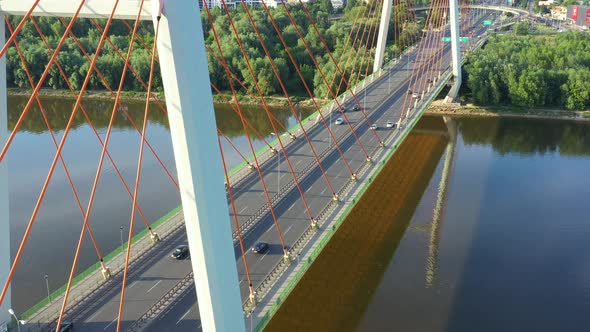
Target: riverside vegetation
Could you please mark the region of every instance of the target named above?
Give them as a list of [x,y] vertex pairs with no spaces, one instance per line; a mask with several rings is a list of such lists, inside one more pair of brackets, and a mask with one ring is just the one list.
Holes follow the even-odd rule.
[[[466,76],[465,96],[472,99],[475,104],[486,106],[511,105],[516,107],[537,108],[553,108],[573,110],[590,110],[590,34],[569,32],[550,35],[516,35],[492,36],[485,48],[474,52],[469,58],[464,68]],[[517,32],[524,30],[517,26]]]

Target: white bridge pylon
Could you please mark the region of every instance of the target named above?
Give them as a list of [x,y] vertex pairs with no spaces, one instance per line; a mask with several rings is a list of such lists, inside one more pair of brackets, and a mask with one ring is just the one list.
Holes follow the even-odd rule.
[[[140,20],[153,20],[155,26],[160,5],[163,9],[157,46],[179,184],[187,234],[202,326],[204,331],[244,332],[245,328],[238,282],[238,278],[226,198],[223,182],[223,171],[220,152],[218,147],[215,117],[199,7],[195,0],[145,0],[141,11]],[[49,16],[72,17],[82,0],[40,0],[34,9],[32,16]],[[116,0],[86,0],[78,17],[109,18],[116,4]],[[25,15],[36,4],[36,0],[0,0],[0,12],[4,15]],[[119,0],[114,18],[135,20],[140,9],[140,0]],[[7,114],[5,61],[0,63],[0,124],[5,127]],[[8,202],[8,175],[1,173],[4,166],[0,164],[0,198],[3,204]],[[9,270],[5,258],[10,262],[10,253],[3,250],[0,259],[0,277]],[[0,138],[5,138],[7,128],[1,128]],[[0,217],[4,219],[8,211]],[[0,325],[4,317],[0,315]],[[10,302],[8,296],[4,302]]]

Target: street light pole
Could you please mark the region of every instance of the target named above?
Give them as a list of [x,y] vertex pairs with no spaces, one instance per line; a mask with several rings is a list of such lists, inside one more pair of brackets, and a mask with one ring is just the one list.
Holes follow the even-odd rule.
[[120,244],[122,248],[123,246],[123,226],[120,226]]
[[388,94],[392,93],[391,92],[391,66],[388,71]]
[[8,309],[9,314],[13,316],[15,318],[17,325],[17,331],[20,332],[20,325],[25,325],[26,323],[26,321],[24,320],[19,320],[14,311],[11,307],[10,309]]
[[278,162],[277,163],[277,195],[279,195],[280,189],[280,153],[281,152],[277,153]]
[[332,111],[330,111],[329,116],[329,134],[328,132],[329,138],[329,149],[331,149],[332,137],[331,132],[332,132],[331,128],[332,124]]
[[366,109],[366,97],[367,99],[366,92],[367,90],[365,86],[364,91],[363,106],[363,111],[367,110]]
[[50,294],[49,284],[48,279],[49,278],[48,274],[45,274],[44,277],[46,285],[47,291],[48,302],[49,301],[51,304],[52,300]]

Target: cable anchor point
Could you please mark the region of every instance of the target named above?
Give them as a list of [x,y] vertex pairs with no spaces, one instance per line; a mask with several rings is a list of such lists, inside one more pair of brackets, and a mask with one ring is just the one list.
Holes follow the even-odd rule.
[[151,243],[156,243],[160,241],[160,239],[159,235],[155,232],[152,231],[150,227],[149,229],[151,233],[150,236],[151,241],[153,242]]
[[105,281],[110,279],[111,277],[111,272],[109,267],[107,266],[103,266],[103,269],[102,267],[101,271],[103,278]]
[[331,199],[335,202],[339,202],[340,198],[339,200],[339,195],[337,193],[333,193],[333,198]]
[[319,227],[317,220],[315,218],[311,218],[311,226],[313,230],[317,230]]

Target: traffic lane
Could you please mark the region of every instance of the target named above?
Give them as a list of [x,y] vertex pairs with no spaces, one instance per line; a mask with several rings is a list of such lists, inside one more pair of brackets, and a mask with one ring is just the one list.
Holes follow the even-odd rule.
[[[191,269],[190,263],[188,259],[180,261],[167,257],[163,257],[153,265],[149,266],[142,275],[130,278],[126,289],[125,304],[123,315],[122,326],[124,328],[136,321],[144,313],[157,301],[162,298],[165,294],[181,280],[183,276],[189,273]],[[109,331],[116,330],[117,321],[120,297],[120,286],[118,290],[112,297],[97,310],[81,322],[78,320],[75,325],[82,326],[83,331]],[[186,236],[171,241],[174,247],[178,245],[186,243]],[[169,256],[171,252],[166,252],[164,256]]]
[[148,324],[143,331],[150,332],[157,332],[168,331],[172,332],[197,331],[201,331],[202,329],[198,306],[197,297],[194,284],[185,290],[177,300],[159,316]]
[[[120,272],[115,274],[112,278],[100,285],[92,294],[88,295],[89,300],[66,311],[66,319],[76,322],[81,322],[93,315],[96,311],[100,310],[103,304],[107,302],[117,294],[119,294],[122,280],[122,273]],[[177,241],[184,236],[184,228],[180,227],[168,236],[162,239],[157,246],[151,246],[138,258],[131,262],[129,269],[128,279],[130,283],[140,277],[147,269],[161,260],[166,258],[173,249],[178,245]]]

